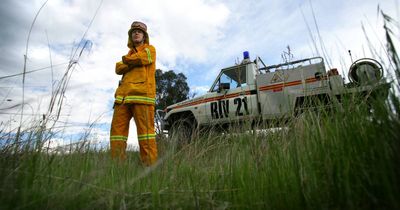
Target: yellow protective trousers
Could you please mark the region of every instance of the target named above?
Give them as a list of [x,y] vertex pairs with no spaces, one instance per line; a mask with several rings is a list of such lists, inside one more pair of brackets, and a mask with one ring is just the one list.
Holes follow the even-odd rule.
[[129,131],[129,123],[132,117],[134,118],[137,128],[137,134],[139,143],[140,151],[140,156],[143,163],[148,166],[154,164],[157,160],[157,151],[156,136],[154,126],[154,105],[136,104],[115,104],[113,117],[111,127],[110,141],[111,149],[111,155],[113,159],[126,160],[126,152],[127,142]]

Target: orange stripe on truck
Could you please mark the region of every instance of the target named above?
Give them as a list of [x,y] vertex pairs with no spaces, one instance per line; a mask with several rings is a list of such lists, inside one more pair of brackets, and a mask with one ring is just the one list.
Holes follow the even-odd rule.
[[[203,99],[196,101],[191,102],[177,106],[171,109],[183,108],[184,107],[196,105],[209,102],[216,101],[223,99],[228,99],[237,97],[243,94],[239,93],[231,93],[233,94],[229,94],[222,96],[218,96],[210,98]],[[251,91],[246,91],[244,95],[251,95]]]
[[[261,91],[266,91],[271,90],[274,92],[282,91],[284,87],[287,87],[294,86],[302,84],[301,80],[297,80],[295,81],[288,82],[286,83],[282,83],[271,85],[263,86],[258,89]],[[325,76],[320,79],[316,79],[315,77],[309,78],[305,80],[305,83],[311,83],[316,82],[321,80],[325,80],[329,79]]]
[[[251,91],[247,91],[243,94],[239,93],[226,94],[228,95],[219,96],[203,99],[196,101],[194,101],[174,107],[171,109],[176,109],[185,107],[192,106],[204,103],[221,100],[222,99],[228,99],[240,96],[241,95],[251,95]],[[261,91],[266,91],[271,90],[274,92],[278,92],[283,90],[283,88],[302,84],[301,80],[295,80],[297,81],[293,81],[284,83],[275,84],[271,85],[263,86],[258,89]],[[309,78],[305,80],[306,83],[310,83],[318,81],[314,76],[313,78]],[[322,80],[326,80],[327,78],[326,76],[321,78]]]

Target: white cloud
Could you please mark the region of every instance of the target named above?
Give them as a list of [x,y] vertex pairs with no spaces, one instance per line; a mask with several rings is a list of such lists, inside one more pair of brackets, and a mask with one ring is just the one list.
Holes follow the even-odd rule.
[[154,28],[149,30],[152,35],[153,41],[158,50],[158,59],[162,63],[170,68],[174,67],[178,60],[187,60],[191,62],[205,62],[209,48],[215,45],[221,37],[221,31],[228,17],[229,12],[225,6],[218,3],[208,4],[200,0],[188,1],[181,1],[162,1],[154,4],[156,13],[150,18],[150,25]]
[[191,86],[190,88],[191,92],[196,94],[196,96],[199,96],[206,93],[210,88],[209,86]]

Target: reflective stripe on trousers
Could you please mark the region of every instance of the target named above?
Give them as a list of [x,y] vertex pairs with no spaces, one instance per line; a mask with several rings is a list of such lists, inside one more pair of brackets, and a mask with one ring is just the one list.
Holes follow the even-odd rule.
[[125,103],[138,103],[142,104],[155,105],[155,98],[146,97],[142,96],[124,96],[126,97],[120,96],[119,95],[115,97],[115,103],[120,104],[124,102]]

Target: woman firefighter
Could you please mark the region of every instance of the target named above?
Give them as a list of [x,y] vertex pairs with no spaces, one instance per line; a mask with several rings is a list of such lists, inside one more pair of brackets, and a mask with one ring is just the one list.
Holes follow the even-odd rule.
[[154,121],[155,99],[155,94],[156,90],[155,83],[155,70],[156,52],[155,47],[149,44],[149,37],[147,31],[147,26],[141,22],[136,21],[131,24],[131,28],[128,32],[128,44],[129,50],[128,54],[122,56],[122,61],[116,63],[116,74],[123,75],[120,84],[115,93],[114,113],[111,125],[110,143],[111,147],[111,154],[112,158],[122,160],[126,159],[126,151],[129,128],[129,122],[133,116],[137,127],[137,134],[139,143],[141,160],[146,165],[151,165],[155,163],[157,159],[157,147],[155,137]]

